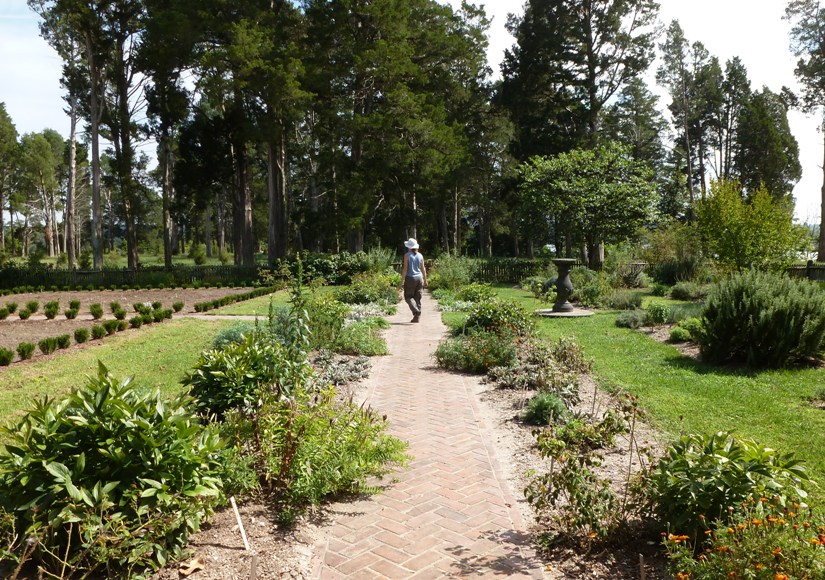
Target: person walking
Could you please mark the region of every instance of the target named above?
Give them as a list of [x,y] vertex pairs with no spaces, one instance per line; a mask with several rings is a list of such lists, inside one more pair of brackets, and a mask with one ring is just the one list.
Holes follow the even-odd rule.
[[427,287],[427,274],[423,256],[419,251],[419,245],[413,237],[403,243],[408,251],[405,253],[401,275],[402,284],[404,295],[404,299],[413,314],[412,323],[419,323],[421,312],[421,306],[422,290]]

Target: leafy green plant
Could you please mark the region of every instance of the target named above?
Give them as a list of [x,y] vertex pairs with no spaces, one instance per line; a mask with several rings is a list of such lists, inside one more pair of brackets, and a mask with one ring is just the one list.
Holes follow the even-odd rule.
[[642,297],[639,292],[625,291],[615,291],[607,302],[608,306],[613,309],[624,310],[632,310],[641,308],[642,302]]
[[102,325],[107,334],[111,335],[118,331],[118,320],[114,319],[110,319],[112,320],[107,320],[103,321]]
[[175,312],[179,312],[182,310],[184,306],[184,302],[181,301],[177,301],[173,303],[173,309]]
[[122,310],[122,307],[119,301],[111,301],[109,304],[110,311],[114,314],[118,311]]
[[393,283],[392,277],[381,273],[367,272],[354,275],[350,285],[337,288],[334,294],[335,299],[342,303],[349,304],[386,303],[393,304],[397,303],[399,299],[398,293]]
[[645,325],[646,321],[646,312],[642,310],[631,310],[620,312],[616,318],[615,325],[619,327],[635,329]]
[[21,320],[26,320],[31,317],[32,312],[26,308],[23,309],[19,311],[18,310],[18,315]]
[[199,412],[207,416],[215,415],[220,418],[223,414],[232,409],[254,408],[262,396],[262,389],[272,389],[279,394],[284,386],[282,379],[285,369],[285,349],[279,344],[266,339],[261,333],[256,332],[246,336],[241,342],[227,343],[221,350],[210,350],[202,353],[198,362],[192,370],[181,382],[195,399]]
[[535,425],[547,425],[557,421],[562,418],[567,414],[568,410],[564,401],[556,395],[549,392],[541,392],[530,399],[523,414],[523,420],[527,423]]
[[370,358],[366,356],[351,357],[340,356],[327,349],[322,349],[316,353],[312,362],[317,372],[318,380],[323,383],[327,383],[338,386],[345,385],[359,381],[368,377],[371,366]]
[[36,347],[35,343],[26,342],[22,342],[18,344],[18,345],[16,350],[21,360],[26,360],[31,359],[32,356]]
[[153,310],[158,310],[162,309],[162,303],[159,301],[153,301],[151,305]]
[[42,353],[46,355],[51,354],[57,349],[57,341],[55,337],[48,337],[41,339],[38,343],[38,347]]
[[47,319],[51,320],[55,318],[59,310],[59,301],[48,301],[44,306],[44,313]]
[[458,288],[455,293],[456,299],[471,302],[481,302],[493,299],[495,297],[495,293],[491,285],[487,284],[474,282],[466,286]]
[[466,334],[452,338],[448,338],[439,342],[434,355],[438,365],[449,369],[474,373],[484,373],[493,367],[502,366],[511,366],[516,360],[516,337],[511,333],[504,330],[498,333],[473,329]]
[[26,303],[26,309],[31,313],[35,313],[38,311],[39,307],[39,302],[36,300],[31,300]]
[[90,312],[94,320],[99,320],[103,315],[103,310],[102,306],[98,303],[90,304]]
[[776,451],[746,439],[737,438],[725,431],[709,435],[687,434],[671,445],[647,478],[645,492],[653,512],[662,524],[675,533],[685,534],[695,540],[708,522],[723,520],[729,507],[735,507],[752,498],[780,496],[808,497],[803,487],[811,481],[803,464],[791,456],[783,456]]
[[143,320],[142,316],[134,316],[129,319],[129,325],[133,328],[140,328],[143,324]]
[[698,284],[690,281],[681,281],[672,286],[669,291],[671,298],[678,300],[692,301],[704,299],[707,294],[707,287]]
[[67,334],[59,335],[55,338],[58,349],[65,349],[69,347],[71,343],[71,335]]
[[128,322],[124,320],[116,320],[117,324],[116,327],[117,331],[122,331],[126,330],[129,326]]
[[76,299],[73,299],[69,301],[69,308],[75,310],[79,310],[81,306],[81,301]]
[[668,305],[660,302],[652,302],[646,307],[645,323],[652,325],[661,325],[667,323],[669,319],[671,310]]
[[603,272],[596,272],[584,267],[575,267],[570,272],[570,279],[573,286],[573,292],[571,299],[586,307],[597,307],[606,304],[609,298],[614,292],[606,276]]
[[[180,554],[190,535],[211,512],[220,496],[220,480],[213,475],[214,457],[221,444],[219,437],[200,426],[185,396],[167,402],[156,392],[141,392],[131,387],[128,380],[117,382],[101,364],[96,378],[59,401],[47,399],[35,403],[22,419],[0,431],[6,444],[0,451],[0,506],[15,517],[14,525],[25,539],[10,547],[18,557],[36,555],[39,568],[52,575],[63,575],[67,570],[88,575],[114,577],[159,567]],[[27,548],[34,541],[37,550]]]
[[753,498],[736,506],[734,511],[709,529],[701,543],[695,545],[687,535],[668,534],[664,542],[669,558],[669,569],[675,579],[715,580],[721,578],[748,578],[756,580],[770,580],[796,578],[803,579],[820,578],[825,567],[825,535],[825,525],[814,520],[814,513],[792,499],[784,506],[775,498],[762,498],[757,501]]
[[685,328],[680,326],[674,326],[670,331],[669,338],[671,342],[687,342],[691,340],[691,335],[689,331]]
[[663,284],[656,282],[651,285],[650,289],[653,296],[662,297],[666,296],[669,292],[670,288],[667,284]]
[[121,308],[116,309],[118,310],[113,311],[113,315],[115,316],[115,319],[120,321],[125,320],[126,314],[127,314],[125,310]]
[[524,336],[532,332],[534,325],[529,312],[521,306],[515,302],[497,299],[476,303],[469,313],[464,325],[465,330],[477,329],[482,331],[495,332],[507,329],[514,334]]
[[18,306],[16,302],[9,302],[6,304],[6,308],[10,314],[14,313],[17,309],[17,305]]
[[228,326],[220,329],[215,336],[212,343],[213,348],[219,350],[224,348],[230,344],[243,342],[247,336],[252,335],[256,330],[256,325],[252,322],[240,320],[241,321],[234,321]]
[[441,254],[434,262],[428,274],[428,286],[432,289],[445,288],[455,290],[459,289],[470,284],[476,271],[476,266],[472,260],[464,256],[455,256],[448,254]]
[[65,314],[66,319],[70,320],[76,318],[79,312],[77,309],[76,309],[71,308],[64,311],[64,316]]
[[91,328],[91,334],[93,339],[101,339],[107,334],[107,330],[103,326],[95,324]]
[[389,353],[386,341],[379,335],[380,322],[376,322],[384,319],[367,319],[344,326],[334,341],[329,345],[334,351],[342,354],[372,356],[385,355]]
[[[348,310],[345,304],[329,296],[315,296],[309,298],[306,303],[310,336],[310,349],[315,349],[332,346],[343,331],[345,318]],[[386,346],[384,352],[375,354],[386,354]],[[290,319],[287,315],[286,320]]]
[[89,330],[85,328],[78,328],[74,330],[74,338],[76,343],[82,344],[88,341],[89,335]]
[[0,366],[7,366],[11,363],[14,358],[14,351],[4,348],[0,347]]
[[750,271],[733,276],[713,289],[707,299],[703,313],[701,331],[694,337],[699,344],[702,357],[713,363],[741,362],[753,367],[781,368],[819,356],[825,343],[825,294],[812,282],[772,274]]
[[0,320],[4,320],[8,317],[9,313],[8,309],[5,307],[0,307]]

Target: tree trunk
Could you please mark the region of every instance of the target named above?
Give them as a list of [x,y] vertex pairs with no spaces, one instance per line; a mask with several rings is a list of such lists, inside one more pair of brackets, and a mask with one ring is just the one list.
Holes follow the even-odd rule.
[[172,188],[172,163],[171,140],[168,127],[164,126],[162,130],[161,143],[161,153],[159,158],[162,180],[162,210],[163,232],[164,258],[164,264],[167,268],[172,266],[172,230],[173,226],[171,214]]
[[211,210],[212,206],[211,201],[207,201],[204,213],[204,241],[206,248],[206,257],[211,258],[213,254],[212,249],[212,212]]
[[87,56],[91,85],[89,96],[90,114],[90,125],[92,180],[92,217],[91,240],[93,251],[93,266],[96,271],[102,269],[103,263],[103,251],[102,220],[100,192],[100,169],[99,136],[100,110],[98,98],[98,93],[100,82],[100,71],[97,67],[91,33],[87,32],[85,38]]
[[[820,226],[818,244],[818,256],[817,258],[819,262],[825,262],[825,159],[823,163],[823,184],[821,190],[821,192]],[[825,158],[825,148],[823,154]],[[825,139],[824,144],[825,146]]]
[[77,104],[77,100],[73,93],[70,93],[70,124],[69,147],[69,168],[66,199],[66,205],[64,217],[65,235],[65,244],[67,255],[67,264],[69,269],[76,269],[75,240],[75,229],[74,210],[76,192],[77,156],[76,148]]

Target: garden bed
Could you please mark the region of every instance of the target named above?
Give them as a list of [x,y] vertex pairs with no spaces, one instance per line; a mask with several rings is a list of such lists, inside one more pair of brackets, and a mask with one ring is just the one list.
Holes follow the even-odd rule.
[[[249,293],[249,288],[211,288],[189,289],[175,288],[177,289],[77,291],[56,292],[50,291],[9,295],[0,297],[0,306],[4,306],[11,301],[17,303],[17,310],[4,320],[0,320],[0,347],[14,351],[21,342],[37,343],[40,339],[66,334],[72,335],[76,328],[90,328],[94,324],[100,324],[102,320],[114,319],[109,304],[114,301],[119,302],[122,308],[127,311],[127,319],[135,314],[133,304],[160,302],[163,308],[171,308],[175,302],[183,302],[184,306],[176,316],[194,313],[196,303],[204,302],[230,295]],[[27,320],[20,319],[18,313],[31,300],[39,301],[39,310]],[[59,301],[60,307],[57,316],[51,320],[47,319],[43,313],[44,305],[51,301]],[[64,314],[71,300],[80,301],[80,308],[76,319],[67,319]],[[90,304],[101,304],[104,314],[101,320],[94,320],[90,312]],[[34,358],[43,355],[36,349]]]

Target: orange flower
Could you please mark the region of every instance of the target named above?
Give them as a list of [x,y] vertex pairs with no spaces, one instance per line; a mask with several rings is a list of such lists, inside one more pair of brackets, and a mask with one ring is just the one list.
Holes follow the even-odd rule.
[[764,497],[760,497],[759,501],[764,503],[768,501],[768,499]]
[[688,573],[684,573],[680,572],[676,574],[675,579],[678,580],[687,580],[691,577]]
[[756,570],[760,570],[764,569],[764,565],[762,564],[756,564],[755,567]]
[[668,540],[678,544],[689,539],[689,535],[675,535],[671,534],[668,536]]
[[775,556],[779,556],[782,552],[782,548],[781,547],[778,547],[771,551],[771,553]]
[[719,552],[726,552],[730,551],[730,550],[729,546],[723,545],[721,546],[719,546],[715,549]]
[[781,573],[776,573],[774,577],[774,580],[789,580],[789,579],[788,575]]
[[735,571],[730,571],[728,574],[728,578],[735,578],[736,576],[736,575]]
[[727,528],[727,532],[730,536],[731,535],[735,533],[735,530],[733,528],[729,527]]
[[752,524],[757,526],[761,525],[762,521],[760,519],[754,518],[751,521]]
[[744,524],[740,523],[737,525],[737,529],[740,531],[744,530],[748,527]]
[[813,545],[820,545],[822,544],[820,540],[817,538],[812,538],[809,542]]

